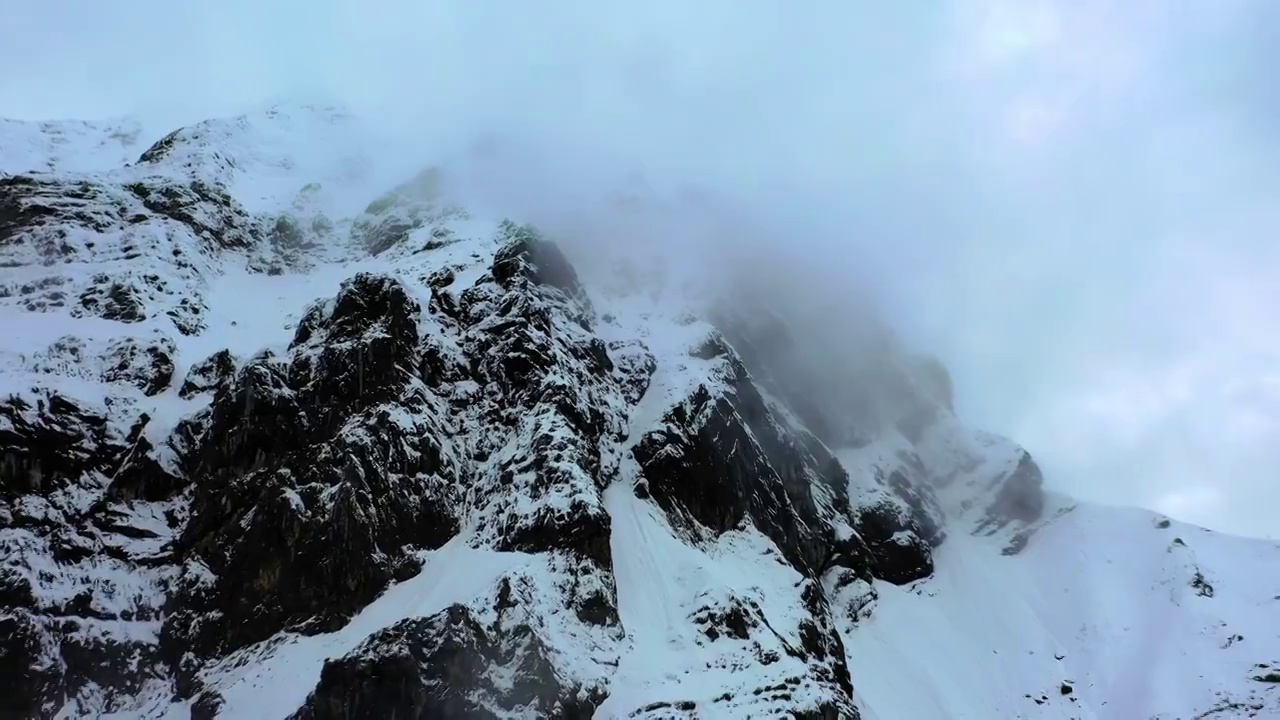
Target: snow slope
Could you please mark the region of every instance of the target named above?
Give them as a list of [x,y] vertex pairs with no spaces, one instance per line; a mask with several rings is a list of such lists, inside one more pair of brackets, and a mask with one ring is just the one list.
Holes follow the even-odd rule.
[[443,206],[433,176],[388,176],[366,153],[373,147],[356,119],[335,108],[283,107],[180,129],[146,149],[135,123],[0,123],[0,327],[0,632],[1,717],[250,718],[381,716],[731,718],[1280,718],[1280,546],[1199,529],[1144,511],[1093,506],[1042,490],[1039,468],[1015,442],[965,427],[914,363],[900,357],[882,376],[899,378],[926,420],[884,428],[857,447],[839,447],[806,424],[813,415],[738,337],[699,317],[697,302],[582,276],[531,230]]
[[0,173],[19,173],[41,171],[95,172],[113,169],[133,161],[154,140],[137,119],[125,118],[106,122],[64,121],[36,122],[0,118],[0,138],[5,139],[4,151],[0,156]]
[[[868,717],[1172,718],[1280,716],[1275,686],[1253,679],[1267,674],[1280,653],[1275,620],[1280,603],[1280,567],[1274,544],[1222,535],[1166,520],[1144,511],[1071,504],[1072,509],[1039,531],[1024,553],[1008,558],[983,539],[956,537],[942,548],[935,577],[909,589],[882,585],[872,618],[845,628],[854,680]],[[1198,570],[1213,587],[1208,596],[1192,584]]]

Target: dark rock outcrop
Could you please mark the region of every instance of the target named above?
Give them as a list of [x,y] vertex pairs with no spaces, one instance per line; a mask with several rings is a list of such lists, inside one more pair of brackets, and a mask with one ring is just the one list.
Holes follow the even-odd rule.
[[258,226],[229,194],[225,187],[199,180],[193,180],[184,184],[171,181],[147,178],[127,185],[127,190],[136,196],[148,211],[186,226],[211,247],[220,249],[247,248],[255,244],[260,234]]
[[863,544],[870,560],[870,576],[896,584],[905,584],[928,577],[933,573],[933,549],[946,539],[944,515],[931,486],[924,466],[914,453],[899,454],[900,465],[873,469],[873,477],[865,479],[859,497],[851,499],[854,537]]
[[537,231],[529,226],[519,226],[506,220],[501,230],[507,241],[495,255],[492,265],[492,273],[496,283],[508,288],[516,278],[523,278],[536,285],[543,285],[556,288],[584,303],[585,296],[574,269],[557,246],[543,239]]
[[106,382],[123,382],[138,388],[146,395],[153,396],[167,389],[173,381],[175,366],[174,360],[177,350],[173,341],[161,335],[145,339],[125,338],[113,341],[106,349],[102,379]]
[[87,473],[107,473],[123,448],[112,435],[107,418],[84,407],[56,391],[46,390],[27,397],[14,395],[0,403],[0,469],[0,493],[12,497],[27,493],[48,494],[80,482]]
[[503,244],[495,255],[488,276],[460,294],[457,317],[447,319],[460,335],[459,344],[471,377],[480,387],[462,414],[462,422],[493,428],[476,439],[471,452],[481,461],[472,480],[479,496],[478,510],[490,519],[480,533],[502,550],[568,553],[582,563],[576,574],[599,591],[575,594],[571,600],[575,614],[596,624],[617,625],[611,578],[610,519],[599,494],[611,482],[613,470],[602,457],[602,445],[621,436],[625,421],[608,348],[589,331],[592,309],[570,268],[555,265],[560,252],[531,231],[505,222],[498,232]]
[[191,366],[188,370],[179,392],[180,398],[189,399],[203,392],[217,392],[228,386],[234,376],[237,365],[236,358],[227,350],[222,350]]
[[[69,308],[73,317],[98,317],[132,326],[158,316],[169,317],[180,334],[190,335],[203,331],[205,307],[200,298],[201,278],[215,255],[229,250],[248,253],[260,250],[260,224],[217,183],[123,169],[114,173],[92,176],[44,174],[0,178],[0,267],[21,267],[30,280],[15,288],[0,287],[0,304],[16,304],[33,313]],[[92,264],[94,272],[68,271],[75,263]]]
[[0,614],[0,695],[6,700],[0,708],[0,718],[18,720],[44,716],[62,705],[66,697],[64,675],[56,647],[29,612],[6,607]]
[[121,222],[127,207],[109,185],[68,179],[50,175],[13,175],[0,178],[0,246],[12,251],[21,245],[34,250],[41,260],[54,261],[66,259],[80,249],[66,241],[69,228],[82,228],[93,231],[104,231]]
[[415,377],[419,307],[398,281],[383,276],[359,275],[345,283],[334,300],[314,306],[299,327],[288,362],[266,354],[253,359],[215,397],[208,427],[194,449],[193,480],[197,488],[189,521],[179,543],[185,571],[173,597],[164,640],[173,653],[218,654],[261,640],[286,627],[305,632],[333,630],[414,563],[410,550],[436,548],[457,533],[457,466],[447,447],[437,408]]
[[933,573],[933,563],[931,549],[916,531],[920,528],[903,514],[897,505],[888,501],[862,506],[858,509],[855,527],[859,535],[865,542],[871,554],[871,570],[874,577],[897,584],[903,584],[927,577]]
[[[631,714],[650,718],[716,712],[813,718],[857,718],[838,620],[869,612],[876,578],[901,584],[927,577],[945,532],[929,475],[914,455],[873,478],[851,478],[832,453],[894,427],[913,443],[951,410],[951,384],[941,366],[898,367],[879,333],[868,333],[868,357],[852,368],[831,361],[779,312],[737,312],[680,357],[655,357],[662,325],[621,336],[631,318],[597,317],[582,281],[561,250],[531,227],[503,222],[493,243],[441,250],[463,240],[447,224],[462,212],[442,205],[438,174],[429,170],[372,203],[350,225],[325,218],[318,185],[303,187],[292,207],[250,217],[223,186],[240,168],[214,142],[237,121],[176,131],[146,151],[136,166],[94,178],[67,175],[0,178],[0,265],[23,269],[23,278],[0,286],[0,306],[120,322],[112,339],[67,337],[17,360],[37,377],[67,376],[108,388],[101,402],[42,388],[0,401],[0,674],[1,718],[130,711],[172,689],[196,717],[215,717],[226,704],[211,664],[274,663],[279,633],[355,632],[347,622],[397,582],[427,581],[456,557],[494,560],[494,575],[476,595],[379,629],[346,654],[330,658],[296,717],[591,717],[604,700],[627,643],[650,629],[622,626],[615,583],[614,523],[602,493],[640,468],[635,490],[662,511],[679,540],[712,552],[750,541],[782,582],[765,589],[711,581],[682,619],[698,629],[691,641],[720,669],[772,668],[716,699],[658,698]],[[272,275],[304,269],[309,249],[339,252],[348,226],[359,255],[395,256],[388,274],[359,273],[303,312],[289,346],[242,359],[221,350],[175,378],[178,344],[165,334],[146,335],[161,319],[186,336],[205,332],[208,311],[200,294],[226,254]],[[1027,521],[1041,512],[1039,471],[1028,458],[992,488],[991,525]],[[176,384],[189,414],[168,428],[167,391]],[[668,383],[686,364],[711,371],[680,391]],[[683,330],[702,327],[688,315],[672,321]]]
[[772,416],[738,358],[723,345],[724,389],[713,391],[704,385],[664,416],[661,429],[649,432],[634,447],[633,454],[641,469],[647,492],[672,516],[689,518],[717,535],[749,520],[776,543],[791,563],[806,573],[818,572],[826,558],[831,530],[819,515],[812,488],[839,482],[830,473],[839,466],[823,466]]
[[319,683],[302,708],[291,717],[295,720],[318,720],[360,717],[467,719],[499,718],[518,709],[540,717],[587,720],[605,695],[568,685],[559,677],[543,643],[532,629],[524,624],[494,632],[484,626],[466,606],[454,605],[431,617],[405,620],[376,634],[347,656],[326,662]]
[[115,502],[116,498],[172,494],[182,482],[156,464],[142,435],[149,418],[141,416],[126,437],[116,432],[111,418],[65,395],[45,390],[0,401],[0,693],[5,699],[0,717],[51,717],[85,687],[92,686],[106,707],[138,692],[146,680],[164,676],[152,644],[144,639],[154,632],[159,577],[148,567],[163,559],[165,537],[150,525],[143,510]]
[[1029,453],[1021,451],[1016,467],[1005,476],[995,480],[997,490],[985,510],[985,515],[974,532],[993,532],[1013,522],[1030,523],[1040,519],[1045,505],[1042,472]]
[[[862,577],[873,577],[900,584],[927,577],[933,572],[932,549],[945,539],[943,515],[924,465],[914,454],[904,458],[902,465],[854,482],[860,494],[850,498],[847,474],[830,455],[826,445],[857,448],[866,444],[875,436],[895,430],[915,439],[951,404],[950,378],[936,360],[902,358],[884,330],[869,322],[856,339],[827,338],[820,329],[805,324],[806,317],[792,317],[759,301],[746,307],[722,308],[713,316],[749,373],[803,425],[789,430],[817,461],[825,481],[813,484],[818,495],[829,495],[819,515],[829,518],[847,513],[855,534],[837,542],[828,531],[823,536],[828,555],[818,567],[841,566]],[[798,331],[810,342],[819,342],[818,347],[799,343]]]

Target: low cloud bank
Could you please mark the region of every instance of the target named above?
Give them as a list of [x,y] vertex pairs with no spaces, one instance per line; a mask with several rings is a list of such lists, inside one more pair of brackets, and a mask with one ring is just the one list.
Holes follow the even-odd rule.
[[1209,2],[1009,0],[933,4],[927,9],[856,3],[777,4],[746,2],[563,3],[286,1],[186,7],[146,0],[88,7],[70,0],[19,0],[0,35],[0,62],[25,69],[0,80],[0,115],[35,117],[141,114],[170,126],[300,96],[341,100],[399,142],[399,155],[437,163],[484,156],[473,189],[531,219],[571,228],[607,188],[660,199],[666,208],[715,207],[718,212],[690,227],[679,209],[618,227],[609,236],[666,249],[708,274],[716,257],[769,271],[816,312],[837,321],[835,307],[856,305],[885,320],[906,345],[936,353],[952,371],[959,412],[1030,446],[1057,487],[1089,499],[1157,507],[1194,521],[1242,533],[1280,535],[1273,509],[1280,497],[1280,344],[1272,315],[1280,307],[1275,114],[1280,100],[1273,81],[1280,8],[1263,0]]

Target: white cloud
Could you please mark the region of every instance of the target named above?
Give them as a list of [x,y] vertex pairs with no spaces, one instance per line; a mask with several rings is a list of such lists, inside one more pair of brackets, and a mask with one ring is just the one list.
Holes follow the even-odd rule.
[[168,124],[237,111],[285,94],[334,94],[415,140],[413,152],[448,153],[487,135],[521,143],[541,176],[511,192],[532,209],[565,205],[607,176],[638,171],[657,192],[700,183],[732,199],[792,257],[807,256],[874,296],[906,338],[941,354],[953,369],[962,408],[976,421],[1016,436],[1044,459],[1053,483],[1089,498],[1163,507],[1217,527],[1280,535],[1277,441],[1274,383],[1280,357],[1274,325],[1280,285],[1276,112],[1274,29],[1280,10],[1266,0],[987,0],[929,4],[737,1],[616,3],[370,0],[240,1],[196,5],[145,0],[11,0],[0,28],[0,66],[22,70],[0,74],[0,116],[96,116],[140,112]]

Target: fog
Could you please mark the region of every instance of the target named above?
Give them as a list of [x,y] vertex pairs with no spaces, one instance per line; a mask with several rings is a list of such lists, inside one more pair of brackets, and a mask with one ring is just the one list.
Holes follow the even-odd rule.
[[[1039,458],[1051,485],[1086,499],[1151,507],[1194,522],[1243,534],[1280,535],[1280,332],[1280,220],[1277,131],[1280,6],[1266,0],[943,0],[916,3],[703,1],[497,3],[488,1],[328,0],[178,4],[153,1],[9,0],[0,34],[0,116],[36,118],[136,115],[165,128],[297,97],[339,100],[403,143],[404,154],[430,159],[489,157],[480,176],[491,200],[533,219],[569,227],[604,188],[621,187],[676,205],[696,190],[731,220],[695,257],[761,258],[795,285],[826,288],[823,309],[844,297],[877,311],[907,345],[939,356],[952,373],[958,411],[974,424],[1015,437]],[[684,249],[708,234],[684,228],[668,212],[665,224],[624,223],[632,240]]]

